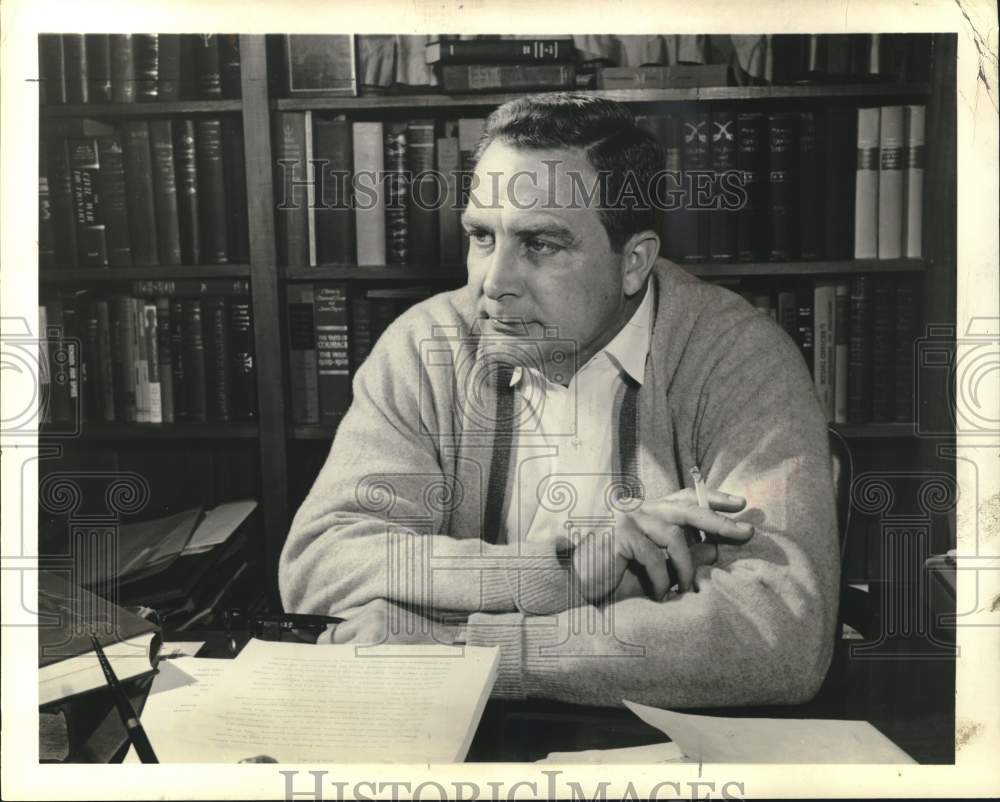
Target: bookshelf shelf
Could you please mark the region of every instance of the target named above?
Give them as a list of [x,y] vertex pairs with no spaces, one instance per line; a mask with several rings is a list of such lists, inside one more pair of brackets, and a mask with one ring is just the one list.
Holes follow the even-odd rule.
[[918,272],[925,270],[925,261],[918,259],[906,259],[888,260],[867,259],[863,260],[723,263],[716,264],[704,263],[684,264],[680,266],[700,278],[729,277],[754,277],[784,275],[792,276],[839,275],[849,275],[875,273]]
[[[581,90],[581,93],[629,103],[654,103],[675,102],[851,98],[873,99],[888,98],[921,98],[929,94],[929,85],[921,83],[897,83],[893,84],[800,85],[778,86],[713,87],[625,90]],[[280,111],[336,110],[449,109],[453,108],[497,106],[526,93],[504,93],[453,95],[438,94],[373,96],[365,97],[289,98],[274,100],[273,107]]]
[[70,283],[107,282],[141,280],[162,280],[192,278],[245,278],[251,276],[251,268],[249,264],[233,264],[229,265],[205,265],[183,266],[103,268],[97,267],[47,270],[38,272],[41,283]]
[[152,102],[49,105],[40,107],[42,119],[59,119],[83,117],[109,118],[118,119],[143,117],[240,112],[242,108],[242,100],[220,99],[218,100],[195,100]]
[[902,439],[915,437],[913,423],[906,422],[904,423],[863,423],[859,424],[843,423],[831,424],[833,428],[846,438],[851,439]]
[[337,425],[331,425],[293,425],[288,428],[288,437],[293,440],[320,440],[331,441],[336,433]]
[[175,440],[188,439],[254,439],[260,434],[257,425],[252,423],[172,423],[164,424],[142,423],[113,423],[87,422],[82,424],[80,432],[75,435],[57,433],[44,425],[41,432],[41,438],[49,437],[57,438],[61,441],[98,439],[103,440],[129,440],[162,439]]
[[457,284],[463,283],[466,279],[464,266],[442,267],[423,265],[356,265],[339,264],[313,267],[285,268],[284,275],[285,280],[359,280],[428,281],[451,282]]

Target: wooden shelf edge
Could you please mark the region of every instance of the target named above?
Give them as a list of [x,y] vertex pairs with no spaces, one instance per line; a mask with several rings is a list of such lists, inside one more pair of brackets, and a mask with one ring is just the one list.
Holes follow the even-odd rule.
[[121,103],[67,104],[45,105],[39,106],[41,119],[57,119],[82,117],[113,118],[125,118],[195,114],[206,114],[239,112],[242,108],[242,101],[238,99],[155,101],[147,102]]
[[916,437],[915,424],[911,422],[889,422],[887,423],[836,423],[830,424],[835,430],[848,439],[900,439]]
[[[811,98],[842,98],[923,97],[930,93],[929,83],[895,83],[891,84],[857,84],[701,87],[660,89],[603,89],[577,90],[578,93],[630,103],[687,102],[711,100],[715,101],[804,99]],[[272,101],[272,107],[281,111],[440,108],[482,106],[495,106],[531,92],[505,92],[497,93],[459,95],[455,94],[383,95],[360,97],[343,97],[283,98]]]
[[463,264],[462,272],[458,272],[458,265],[454,266],[454,271],[425,265],[360,265],[337,264],[313,267],[284,268],[282,279],[294,281],[299,280],[399,280],[410,281],[414,280],[464,283],[466,278]]
[[43,270],[39,271],[39,279],[41,283],[90,282],[145,280],[166,280],[191,278],[198,279],[251,277],[251,267],[248,263],[225,265],[162,266],[154,267],[92,267]]
[[169,423],[165,424],[143,423],[82,423],[79,433],[61,433],[48,426],[43,426],[39,439],[52,439],[63,443],[74,440],[109,439],[178,439],[252,439],[259,436],[259,427],[253,423]]

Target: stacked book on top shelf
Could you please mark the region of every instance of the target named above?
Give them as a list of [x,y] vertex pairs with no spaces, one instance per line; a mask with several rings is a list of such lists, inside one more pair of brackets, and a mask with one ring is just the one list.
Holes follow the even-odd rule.
[[683,263],[917,258],[921,256],[923,186],[924,105],[856,109],[837,106],[825,110],[781,111],[693,108],[672,115],[640,116],[638,122],[658,139],[666,152],[667,177],[654,195],[666,206],[661,234],[664,256]]
[[576,87],[576,49],[572,39],[503,39],[434,41],[427,44],[425,51],[427,64],[435,68],[442,91],[447,93],[503,92],[572,89]]
[[286,294],[291,390],[291,419],[293,423],[334,425],[347,410],[351,400],[351,377],[370,352],[373,345],[392,321],[412,305],[433,294],[428,287],[400,287],[373,289],[349,288],[346,283],[331,281],[304,282],[296,281],[286,285]]
[[249,252],[242,126],[238,118],[200,117],[179,119],[129,120],[115,126],[86,118],[55,122],[40,150],[39,175],[39,257],[41,269],[83,267],[184,265],[246,263]]
[[42,370],[43,421],[54,425],[83,421],[113,423],[236,422],[256,419],[256,368],[249,282],[243,279],[133,281],[131,293],[117,292],[105,295],[87,289],[60,293],[39,305],[39,330],[48,334],[43,341]]
[[831,423],[859,423],[912,422],[913,416],[915,347],[919,336],[920,307],[919,278],[908,274],[862,275],[844,279],[793,279],[775,284],[753,279],[738,282],[732,287],[754,306],[777,321],[796,342],[812,374],[816,388]]
[[43,34],[39,35],[40,103],[50,105],[97,103],[123,103],[201,99],[238,99],[241,95],[241,69],[239,36],[234,34]]

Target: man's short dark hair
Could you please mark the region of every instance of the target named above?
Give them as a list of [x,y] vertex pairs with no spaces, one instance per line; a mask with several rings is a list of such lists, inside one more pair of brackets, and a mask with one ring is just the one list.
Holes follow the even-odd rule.
[[475,153],[476,163],[491,142],[498,141],[516,147],[534,150],[577,148],[585,153],[592,168],[602,178],[599,213],[614,252],[620,252],[630,236],[644,230],[657,230],[658,211],[650,195],[655,177],[665,166],[664,152],[656,138],[636,124],[635,117],[626,106],[606,98],[570,93],[542,93],[523,97],[503,104],[490,115]]

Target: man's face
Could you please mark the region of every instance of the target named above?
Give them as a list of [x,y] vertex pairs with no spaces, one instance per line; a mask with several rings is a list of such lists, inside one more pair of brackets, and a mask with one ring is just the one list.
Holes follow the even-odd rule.
[[[476,180],[462,222],[471,239],[468,257],[469,286],[477,295],[477,314],[484,319],[483,333],[492,337],[526,338],[537,343],[549,335],[576,343],[578,368],[605,345],[620,328],[625,308],[622,254],[614,254],[597,210],[598,198],[585,202],[597,175],[580,150],[527,150],[494,141],[486,150],[476,168]],[[542,368],[552,379],[551,364]]]

